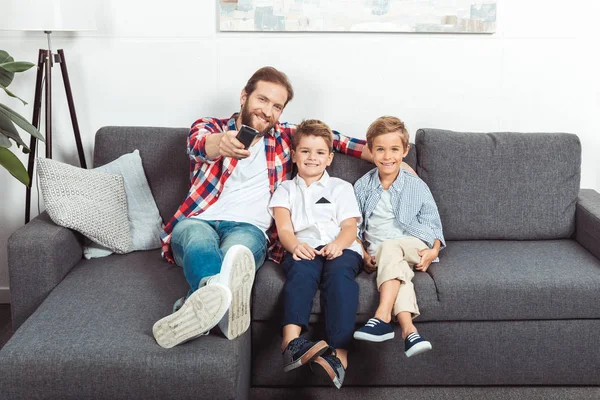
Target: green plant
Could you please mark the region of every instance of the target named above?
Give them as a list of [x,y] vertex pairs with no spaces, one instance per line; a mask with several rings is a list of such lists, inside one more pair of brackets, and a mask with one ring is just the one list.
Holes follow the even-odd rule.
[[[39,140],[44,141],[43,137],[38,130],[20,115],[5,105],[0,102],[0,164],[17,179],[27,186],[30,184],[27,171],[17,156],[8,149],[12,146],[11,140],[15,142],[18,147],[22,147],[22,151],[26,154],[30,152],[29,148],[22,140],[15,126],[16,125]],[[29,62],[16,62],[6,51],[0,50],[0,87],[7,95],[19,99],[25,106],[27,103],[7,89],[13,80],[15,73],[23,72],[28,70],[35,65]]]

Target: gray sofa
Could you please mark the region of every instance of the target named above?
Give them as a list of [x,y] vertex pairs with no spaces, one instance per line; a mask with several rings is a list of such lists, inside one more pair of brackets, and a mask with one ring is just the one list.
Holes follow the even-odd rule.
[[[433,343],[433,351],[407,360],[399,338],[381,344],[357,343],[351,351],[345,385],[339,392],[313,377],[308,368],[283,374],[279,349],[279,297],[285,280],[277,265],[267,261],[259,270],[254,286],[251,329],[243,336],[230,342],[216,333],[168,350],[160,348],[151,336],[152,323],[171,312],[172,303],[188,289],[180,268],[163,261],[158,250],[82,260],[82,236],[54,224],[44,212],[11,236],[8,245],[13,321],[16,332],[0,353],[0,397],[4,399],[247,399],[357,399],[361,398],[460,399],[599,399],[600,391],[600,193],[579,189],[581,146],[576,135],[503,133],[475,134],[426,129],[418,131],[408,161],[430,187],[438,205],[448,246],[427,273],[416,273],[414,281],[421,313],[416,326]],[[151,189],[164,221],[170,219],[187,192],[189,164],[185,152],[187,129],[128,127],[105,127],[96,134],[94,165],[102,165],[138,148]],[[375,275],[359,274],[360,298],[356,324],[364,323],[376,309]],[[337,153],[329,173],[352,182],[374,166]],[[323,322],[317,293],[311,318],[312,334],[319,334]]]

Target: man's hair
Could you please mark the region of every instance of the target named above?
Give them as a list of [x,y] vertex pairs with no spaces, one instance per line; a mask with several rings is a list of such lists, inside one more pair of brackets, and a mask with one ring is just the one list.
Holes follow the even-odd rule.
[[267,66],[268,67],[263,67],[256,71],[251,77],[244,88],[245,92],[249,96],[256,88],[258,81],[263,81],[278,84],[282,86],[286,89],[287,93],[287,99],[284,106],[293,99],[294,93],[292,86],[287,77],[283,72],[279,71],[273,67]]
[[296,127],[296,131],[293,136],[293,148],[295,151],[302,137],[310,136],[321,137],[325,142],[330,152],[334,151],[333,150],[333,133],[329,126],[323,122],[319,120],[312,119],[310,120],[304,120]]
[[400,134],[404,149],[406,150],[409,143],[409,135],[404,123],[398,118],[391,116],[383,116],[376,119],[368,128],[366,136],[367,143],[369,150],[372,150],[373,142],[376,137],[388,133],[397,132]]

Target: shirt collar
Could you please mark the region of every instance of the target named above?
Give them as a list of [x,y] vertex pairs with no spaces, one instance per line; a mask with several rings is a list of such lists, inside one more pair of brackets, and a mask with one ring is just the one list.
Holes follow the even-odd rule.
[[[408,172],[403,169],[400,169],[398,176],[389,188],[393,190],[394,191],[399,192],[401,191],[404,179],[404,174]],[[375,182],[377,185],[377,187],[382,189],[383,191],[383,186],[380,179],[377,168],[375,171]]]
[[[325,170],[322,177],[317,181],[313,183],[313,185],[318,184],[322,186],[323,187],[327,187],[330,177],[327,171]],[[294,178],[296,184],[302,188],[306,188],[307,186],[303,178],[302,178],[298,175],[297,174]]]
[[[236,123],[237,118],[239,114],[240,113],[234,113],[228,121],[227,124],[229,130],[238,130]],[[264,136],[272,136],[276,137],[280,136],[280,125],[279,121],[277,121],[274,128],[273,128]]]

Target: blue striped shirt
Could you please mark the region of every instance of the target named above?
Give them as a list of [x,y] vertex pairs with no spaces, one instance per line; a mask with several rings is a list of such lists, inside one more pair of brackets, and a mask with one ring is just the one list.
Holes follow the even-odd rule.
[[[396,220],[404,232],[421,240],[432,249],[435,239],[441,240],[441,248],[445,247],[441,221],[435,201],[427,185],[421,179],[401,168],[399,175],[390,187],[391,201]],[[383,189],[379,176],[377,167],[368,172],[355,183],[354,187],[355,193],[363,218],[358,231],[358,236],[362,240],[369,218],[380,200]]]

